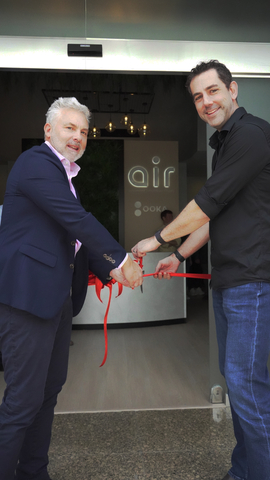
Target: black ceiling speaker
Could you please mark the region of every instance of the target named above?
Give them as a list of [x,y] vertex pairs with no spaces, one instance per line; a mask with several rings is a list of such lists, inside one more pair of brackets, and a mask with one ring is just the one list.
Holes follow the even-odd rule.
[[92,57],[102,57],[102,45],[98,44],[94,45],[88,44],[68,44],[68,56]]

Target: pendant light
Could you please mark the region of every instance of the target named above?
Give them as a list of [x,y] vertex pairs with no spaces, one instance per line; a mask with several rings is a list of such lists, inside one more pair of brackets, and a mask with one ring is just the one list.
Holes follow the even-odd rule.
[[144,121],[142,125],[138,128],[138,132],[140,136],[141,137],[145,137],[151,133],[149,125],[146,123],[145,116],[146,109],[147,103],[145,102],[143,103],[144,109]]
[[[110,114],[110,119],[106,126],[105,125],[105,130],[106,128],[107,132],[112,133],[116,128],[116,127],[113,123],[111,119],[111,113]],[[110,110],[111,111],[112,106],[110,103],[108,106]]]
[[133,123],[132,119],[131,117],[130,122],[127,128],[127,133],[128,131],[129,135],[135,135],[137,132],[137,128]]
[[92,114],[93,112],[94,125],[93,127],[89,129],[89,137],[94,139],[99,138],[100,138],[101,134],[100,129],[96,127],[95,122],[95,112],[93,109]]

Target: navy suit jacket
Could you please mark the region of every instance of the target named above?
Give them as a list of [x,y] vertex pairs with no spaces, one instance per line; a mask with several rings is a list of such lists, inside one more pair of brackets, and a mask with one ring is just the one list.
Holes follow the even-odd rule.
[[[103,283],[107,283],[110,271],[121,263],[127,253],[92,214],[86,211],[70,190],[68,179],[62,163],[45,143],[21,154],[15,163],[8,177],[3,209],[2,223],[0,230],[0,302],[31,313],[45,319],[50,319],[59,312],[72,286],[73,314],[77,315],[82,307],[86,294],[89,269],[98,276]],[[82,241],[82,246],[75,258],[75,239]]]

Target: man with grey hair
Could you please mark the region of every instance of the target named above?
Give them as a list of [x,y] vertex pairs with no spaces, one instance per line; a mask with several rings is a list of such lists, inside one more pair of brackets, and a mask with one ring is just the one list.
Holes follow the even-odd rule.
[[45,142],[40,146],[34,147],[20,155],[10,173],[7,182],[0,233],[0,348],[2,352],[6,386],[4,397],[0,409],[0,480],[49,480],[47,469],[49,448],[54,409],[58,395],[66,379],[72,321],[72,317],[78,314],[84,302],[87,290],[89,269],[105,284],[112,278],[133,289],[142,284],[142,273],[140,268],[91,213],[85,211],[78,200],[72,181],[80,169],[76,162],[86,149],[90,111],[74,98],[59,98],[49,107],[44,128]]

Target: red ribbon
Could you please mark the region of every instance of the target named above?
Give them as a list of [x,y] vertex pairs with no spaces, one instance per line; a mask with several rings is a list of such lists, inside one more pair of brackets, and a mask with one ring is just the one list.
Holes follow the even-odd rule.
[[[118,283],[118,294],[116,297],[120,296],[123,290],[123,285],[113,279],[111,280],[105,285],[91,272],[89,270],[88,286],[95,285],[96,294],[99,300],[103,303],[101,299],[101,291],[105,286],[109,288],[109,298],[104,318],[104,330],[105,350],[104,357],[102,362],[100,366],[101,368],[105,363],[107,358],[108,348],[107,322],[108,318],[108,314],[110,306],[112,294],[112,288],[113,284]],[[175,277],[183,277],[194,278],[207,279],[211,279],[211,274],[202,274],[180,273],[170,273],[170,276]],[[155,275],[155,273],[148,274],[144,274],[143,277],[147,277]],[[138,263],[142,269],[142,258],[140,258]]]
[[[108,314],[110,306],[112,293],[112,288],[113,284],[118,283],[118,294],[117,296],[121,295],[124,286],[112,278],[106,285],[109,289],[109,298],[106,311],[104,318],[104,328],[105,348],[105,352],[103,360],[100,366],[100,367],[104,365],[106,361],[107,357],[108,347],[107,328],[107,324]],[[95,285],[95,288],[96,294],[99,300],[103,303],[101,299],[101,291],[104,287],[104,285],[93,273],[89,271],[88,285]]]
[[[181,277],[194,278],[207,279],[211,279],[211,274],[200,274],[182,273],[170,273],[170,276],[173,277]],[[148,274],[144,274],[143,277],[146,277],[155,275],[155,273],[152,273]]]

